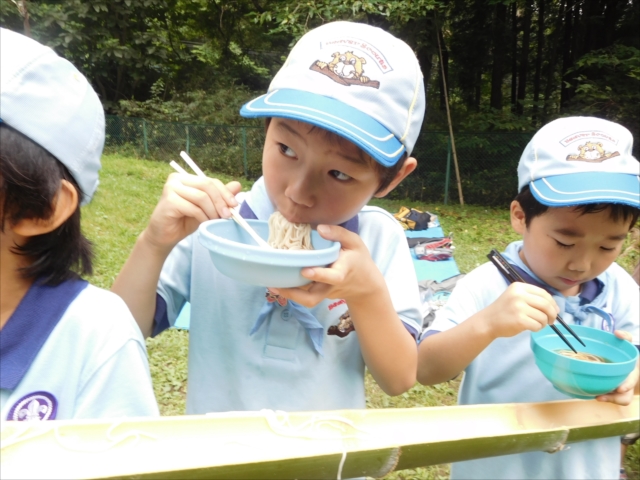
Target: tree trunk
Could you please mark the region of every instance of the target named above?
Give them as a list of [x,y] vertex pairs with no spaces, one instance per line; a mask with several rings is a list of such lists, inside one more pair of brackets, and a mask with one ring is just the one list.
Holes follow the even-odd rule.
[[521,56],[519,68],[518,83],[517,95],[516,112],[518,115],[522,115],[524,111],[524,104],[526,92],[526,88],[528,69],[528,63],[532,12],[531,3],[528,0],[525,4],[523,23],[523,32]]
[[498,3],[495,7],[495,18],[493,32],[493,60],[491,84],[491,88],[490,107],[498,110],[502,110],[502,85],[504,73],[504,65],[506,49],[506,38],[505,34],[506,28],[507,6],[502,3]]
[[534,126],[536,126],[538,122],[538,116],[539,108],[538,104],[541,90],[541,74],[542,60],[544,48],[544,36],[545,4],[545,0],[538,0],[537,36],[537,51],[535,63],[533,104],[534,102],[532,118]]
[[511,97],[510,102],[512,111],[515,111],[516,105],[517,81],[518,68],[517,61],[517,44],[518,30],[517,5],[515,2],[511,4],[511,55],[512,59],[511,72]]
[[561,76],[562,80],[561,87],[560,106],[561,110],[566,106],[570,98],[570,89],[567,84],[569,80],[567,77],[567,71],[573,65],[571,48],[573,32],[573,0],[566,0],[564,12],[564,32],[562,45],[563,53],[562,69]]
[[[563,23],[565,7],[564,2],[560,1],[558,5],[558,10],[555,19],[556,19],[553,31],[549,39],[548,45],[548,62],[546,65],[546,76],[544,93],[543,124],[549,116],[550,99],[556,85],[555,77],[557,70],[557,66],[559,55],[559,41],[563,32]],[[548,16],[552,17],[552,11],[550,11]]]
[[601,42],[597,48],[606,48],[614,43],[616,29],[616,25],[620,17],[620,13],[623,9],[623,7],[618,7],[619,2],[620,3],[624,4],[624,1],[620,2],[619,0],[606,0],[604,3],[604,23],[600,38]]

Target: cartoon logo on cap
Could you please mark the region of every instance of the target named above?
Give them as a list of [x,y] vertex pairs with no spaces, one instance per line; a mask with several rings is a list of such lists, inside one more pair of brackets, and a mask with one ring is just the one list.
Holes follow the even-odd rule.
[[582,161],[596,163],[603,162],[603,161],[620,155],[618,151],[612,152],[606,152],[603,147],[603,144],[599,142],[587,142],[584,144],[578,146],[579,153],[576,155],[568,155],[566,160],[573,161]]
[[338,83],[346,86],[355,85],[366,86],[378,89],[380,85],[380,81],[372,80],[364,74],[364,69],[363,67],[366,63],[366,58],[355,55],[351,50],[344,53],[336,52],[332,54],[333,59],[328,63],[318,60],[311,65],[310,69],[327,76]]

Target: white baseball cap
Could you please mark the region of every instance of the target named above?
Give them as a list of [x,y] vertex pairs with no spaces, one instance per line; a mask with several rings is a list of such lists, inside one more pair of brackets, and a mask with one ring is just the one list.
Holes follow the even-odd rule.
[[524,150],[518,166],[519,192],[525,185],[530,185],[530,189],[535,198],[542,204],[553,207],[558,207],[597,203],[618,203],[640,208],[640,163],[632,156],[633,137],[627,129],[619,124],[595,117],[568,117],[555,120],[542,127],[534,136]]
[[425,111],[425,96],[422,72],[415,54],[407,44],[382,29],[361,23],[339,21],[325,24],[306,33],[294,46],[285,63],[273,79],[267,93],[245,104],[240,112],[243,117],[281,117],[303,121],[333,132],[351,141],[384,166],[393,166],[405,152],[410,155],[419,134]]
[[59,56],[51,49],[25,36],[0,27],[0,121],[20,132],[45,149],[67,167],[84,194],[82,204],[89,203],[99,183],[98,174],[105,137],[105,120],[103,108],[97,95],[84,76],[67,60]]

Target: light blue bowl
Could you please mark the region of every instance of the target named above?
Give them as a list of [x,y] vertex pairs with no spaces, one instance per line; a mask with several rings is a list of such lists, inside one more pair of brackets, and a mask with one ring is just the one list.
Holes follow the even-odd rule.
[[[336,261],[341,247],[339,243],[324,239],[313,229],[310,239],[315,250],[291,250],[269,249],[258,246],[248,233],[234,221],[225,219],[202,222],[198,230],[198,237],[201,244],[209,250],[211,258],[216,268],[225,275],[237,281],[259,286],[279,288],[289,288],[303,286],[311,282],[299,273],[303,267],[324,267]],[[256,220],[246,220],[263,239],[268,240],[268,222]]]
[[553,385],[559,391],[575,398],[591,399],[598,395],[606,394],[616,389],[634,369],[638,356],[638,349],[628,341],[619,339],[611,333],[585,326],[571,325],[571,327],[587,346],[582,346],[563,326],[558,324],[558,328],[578,351],[589,353],[602,357],[612,363],[597,363],[570,358],[556,352],[561,349],[569,349],[559,336],[548,326],[537,332],[531,333],[531,345],[534,355],[536,364],[543,374]]

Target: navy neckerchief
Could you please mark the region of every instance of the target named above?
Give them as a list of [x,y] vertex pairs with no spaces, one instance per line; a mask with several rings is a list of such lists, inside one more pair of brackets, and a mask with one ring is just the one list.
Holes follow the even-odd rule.
[[38,281],[34,282],[20,302],[18,306],[0,332],[0,362],[3,366],[0,370],[0,389],[14,390],[28,371],[35,358],[58,323],[70,305],[82,290],[87,287],[88,282],[80,279],[70,279],[56,286],[41,285]]
[[[273,310],[278,307],[281,308],[288,304],[292,315],[305,329],[311,340],[315,350],[319,354],[323,357],[323,351],[322,346],[324,338],[324,329],[322,325],[305,307],[290,300],[286,300],[286,303],[282,304],[270,297],[267,291],[267,299],[260,311],[257,319],[249,334],[254,334],[262,325]],[[257,217],[246,201],[242,203],[239,211],[241,216],[246,219],[257,219]],[[340,226],[358,234],[359,221],[357,215]]]
[[[602,292],[604,285],[602,281],[596,278],[595,278],[581,285],[581,289],[578,295],[580,299],[580,304],[582,305],[590,303]],[[523,269],[517,265],[510,263],[511,265],[527,283],[537,286],[545,290],[553,296],[558,293],[553,288],[541,282],[533,277]]]

